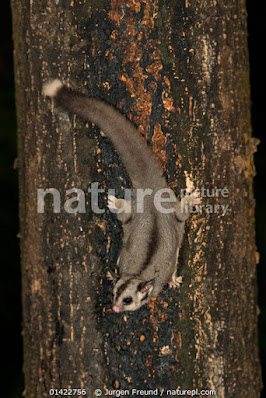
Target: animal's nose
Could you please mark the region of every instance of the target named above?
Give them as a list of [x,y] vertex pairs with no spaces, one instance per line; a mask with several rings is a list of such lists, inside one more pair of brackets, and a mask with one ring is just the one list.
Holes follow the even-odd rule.
[[121,312],[121,308],[118,306],[117,305],[113,305],[113,311],[117,313]]

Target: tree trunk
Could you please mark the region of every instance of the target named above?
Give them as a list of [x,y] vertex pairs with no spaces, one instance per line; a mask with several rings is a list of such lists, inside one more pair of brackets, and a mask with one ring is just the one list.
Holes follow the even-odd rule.
[[[253,182],[254,173],[253,156],[258,141],[251,137],[246,12],[244,0],[169,0],[123,1],[119,0],[30,2],[25,0],[12,0],[15,54],[20,203],[25,394],[27,398],[48,397],[50,389],[71,388],[85,388],[88,397],[93,397],[95,389],[128,390],[135,388],[146,390],[157,389],[164,396],[168,396],[166,390],[187,389],[215,389],[217,397],[260,397],[261,381],[257,341],[256,266],[258,255],[255,244]],[[95,127],[58,111],[41,94],[41,87],[46,80],[55,77],[70,82],[71,86],[103,99],[116,107],[131,120],[153,148],[161,162],[170,186],[179,195],[182,188],[202,188],[203,208],[187,222],[179,263],[179,273],[184,276],[184,284],[178,293],[165,289],[158,297],[134,313],[115,314],[111,311],[112,287],[106,277],[107,265],[114,266],[121,243],[121,225],[109,211],[95,216],[90,209],[90,195],[86,194],[86,213],[67,213],[64,208],[68,189],[77,188],[87,192],[91,182],[98,181],[102,189],[115,188],[118,194],[131,185],[127,174],[111,144]],[[44,213],[37,213],[37,189],[57,189],[61,196],[61,211],[54,214],[52,201],[47,200]],[[102,195],[99,207],[106,207],[106,196]]]

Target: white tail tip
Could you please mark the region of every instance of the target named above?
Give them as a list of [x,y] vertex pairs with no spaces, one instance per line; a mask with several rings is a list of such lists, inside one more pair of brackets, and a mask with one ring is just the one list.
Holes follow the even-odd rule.
[[63,84],[59,79],[55,79],[55,80],[45,83],[43,87],[42,92],[44,96],[47,96],[52,98],[56,96],[58,91],[63,85]]

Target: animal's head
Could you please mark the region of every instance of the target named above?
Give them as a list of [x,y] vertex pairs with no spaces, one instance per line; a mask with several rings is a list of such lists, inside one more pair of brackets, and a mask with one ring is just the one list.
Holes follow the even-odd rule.
[[114,296],[113,307],[113,311],[118,313],[125,311],[134,311],[138,309],[143,305],[149,301],[149,297],[153,289],[153,280],[147,281],[140,278],[132,277],[128,277],[126,278],[120,278],[115,284],[113,292]]

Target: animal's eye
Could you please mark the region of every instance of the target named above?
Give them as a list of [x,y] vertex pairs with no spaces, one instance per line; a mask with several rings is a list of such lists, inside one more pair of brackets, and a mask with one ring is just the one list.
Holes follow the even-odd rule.
[[127,305],[131,304],[133,300],[132,301],[132,297],[127,297],[123,299],[123,303],[126,305]]

